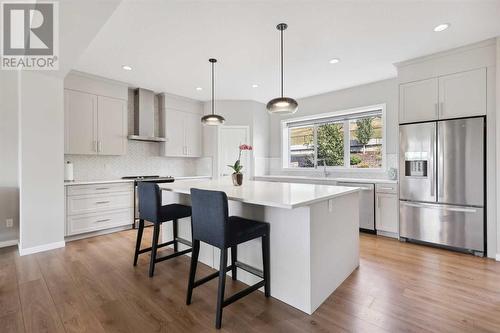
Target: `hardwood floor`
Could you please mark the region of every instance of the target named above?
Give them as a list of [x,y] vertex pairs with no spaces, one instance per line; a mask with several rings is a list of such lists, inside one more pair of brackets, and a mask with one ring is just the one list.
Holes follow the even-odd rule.
[[[148,254],[140,256],[138,267],[132,267],[135,232],[131,230],[67,243],[67,247],[20,258],[15,247],[0,249],[0,332],[202,332],[215,331],[214,326],[217,280],[195,289],[191,306],[184,305],[189,265],[188,257],[181,257],[157,264],[155,278],[148,278]],[[500,332],[500,263],[487,259],[430,248],[369,235],[361,235],[361,265],[313,315],[309,316],[274,299],[266,299],[261,292],[254,293],[224,309],[222,332],[355,332]],[[227,279],[227,294],[242,289],[243,284]],[[207,266],[199,264],[199,276],[213,272]],[[147,228],[146,237],[151,238],[151,228]]]

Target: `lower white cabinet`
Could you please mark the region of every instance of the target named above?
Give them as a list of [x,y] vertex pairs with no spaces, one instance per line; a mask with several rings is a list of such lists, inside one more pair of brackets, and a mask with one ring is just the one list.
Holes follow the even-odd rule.
[[375,203],[375,213],[377,233],[387,236],[397,238],[399,237],[399,202],[397,189],[398,189],[397,184],[376,184]]
[[84,233],[103,230],[121,226],[132,225],[134,221],[134,187],[133,183],[117,183],[115,184],[77,185],[70,185],[66,186],[66,236],[72,236]]

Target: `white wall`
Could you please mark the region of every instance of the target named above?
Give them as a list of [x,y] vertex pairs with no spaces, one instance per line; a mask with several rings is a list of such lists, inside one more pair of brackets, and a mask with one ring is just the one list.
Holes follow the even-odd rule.
[[20,202],[20,228],[19,249],[21,254],[28,253],[40,246],[53,247],[64,245],[64,213],[63,158],[64,144],[63,79],[34,72],[27,71],[21,73],[20,86],[19,143]]
[[[497,37],[496,42],[496,112],[500,111],[500,37]],[[500,217],[498,213],[497,218],[497,245],[496,260],[500,261]],[[497,193],[496,191],[497,199],[497,203],[496,207],[500,207],[500,178],[497,174]],[[500,144],[497,139],[496,147],[497,161],[497,166],[500,165]],[[500,116],[497,116],[496,121],[496,125],[497,129],[500,129]],[[500,140],[500,135],[498,137]],[[495,169],[498,170],[498,168]]]
[[[257,102],[251,101],[222,100],[224,101],[217,101],[215,113],[223,116],[226,119],[225,126],[249,126],[250,130],[250,142],[254,147],[252,173],[257,169],[264,168],[263,164],[268,156],[269,148],[269,117],[264,104]],[[203,147],[204,155],[213,159],[213,176],[217,178],[218,168],[218,159],[217,152],[218,144],[216,127],[207,126],[203,128]],[[211,113],[211,102],[204,102],[204,114]]]
[[[276,162],[280,157],[281,150],[281,121],[284,119],[326,113],[360,107],[386,103],[386,152],[389,156],[388,157],[387,165],[391,167],[397,160],[396,156],[398,149],[398,86],[397,79],[389,79],[381,81],[323,94],[309,97],[298,100],[299,108],[296,114],[283,116],[272,115],[270,123],[270,154]],[[384,171],[377,173],[371,172],[366,176],[375,177],[385,177],[386,173]],[[276,173],[281,166],[279,163],[274,163],[271,172]],[[363,175],[364,170],[352,170],[351,172],[356,172],[356,177]],[[345,176],[348,172],[334,172],[334,175]]]
[[[0,78],[0,243],[18,239],[19,214],[19,194],[18,171],[18,94],[17,90],[19,73],[14,71],[2,71]],[[6,228],[6,219],[11,218],[15,221],[13,228]]]

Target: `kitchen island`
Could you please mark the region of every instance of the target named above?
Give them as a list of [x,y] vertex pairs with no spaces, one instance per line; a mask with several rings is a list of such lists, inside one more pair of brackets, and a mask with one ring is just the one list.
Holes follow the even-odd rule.
[[[199,180],[159,184],[163,192],[163,204],[174,203],[190,204],[190,189],[195,188],[222,191],[227,194],[229,201],[229,215],[235,215],[270,223],[271,271],[271,296],[309,314],[313,313],[323,302],[359,265],[359,224],[358,189],[351,187],[254,181],[245,181],[241,187],[233,186],[229,179]],[[261,240],[257,239],[238,246],[238,261],[258,269],[262,268]],[[219,267],[219,250],[202,242],[199,258],[200,261],[216,269]],[[190,240],[190,219],[182,219],[179,224],[179,237]],[[253,284],[260,279],[239,268],[238,279],[247,284]],[[162,232],[163,242],[172,238],[172,224],[166,223]]]

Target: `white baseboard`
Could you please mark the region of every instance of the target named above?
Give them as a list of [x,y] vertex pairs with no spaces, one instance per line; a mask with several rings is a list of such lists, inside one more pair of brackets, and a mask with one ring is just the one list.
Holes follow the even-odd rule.
[[496,254],[496,259],[495,257],[496,261],[500,261],[500,254]]
[[21,256],[32,254],[36,253],[50,250],[58,248],[65,247],[65,241],[58,241],[60,242],[56,242],[42,245],[23,249],[19,247],[19,252]]
[[18,245],[18,240],[16,239],[12,240],[2,241],[0,243],[0,248],[12,246]]

